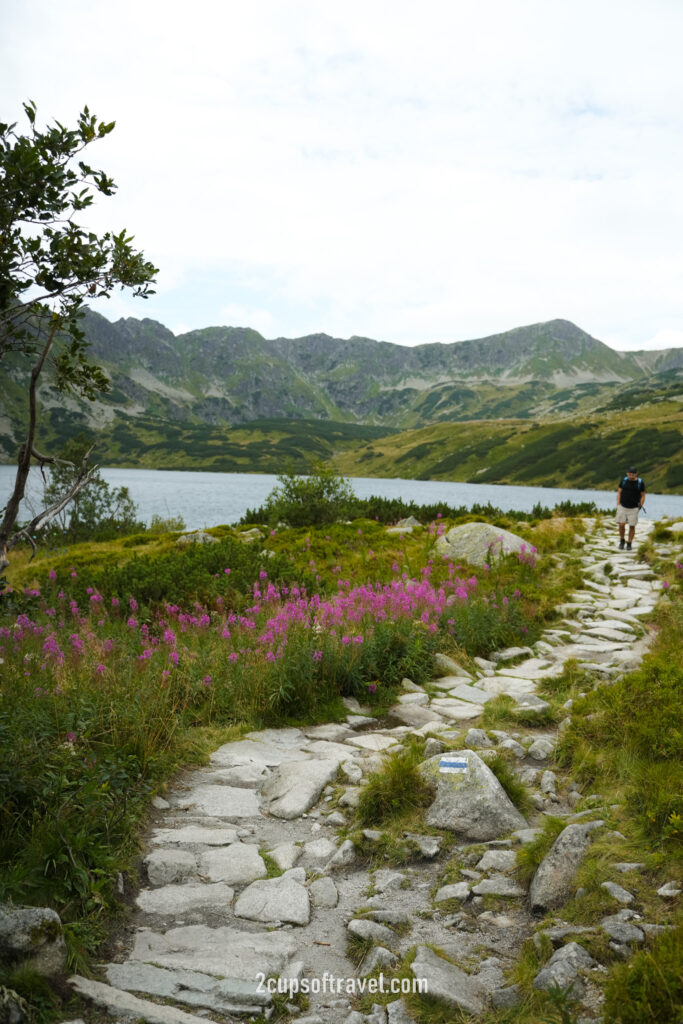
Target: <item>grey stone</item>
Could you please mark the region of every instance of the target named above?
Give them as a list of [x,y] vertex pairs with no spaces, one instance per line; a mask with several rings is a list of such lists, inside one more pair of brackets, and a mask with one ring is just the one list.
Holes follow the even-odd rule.
[[228,910],[234,895],[234,890],[222,882],[213,884],[173,884],[154,889],[141,890],[136,897],[136,905],[145,913],[164,915],[176,915],[200,909]]
[[554,772],[547,770],[543,772],[541,779],[541,792],[548,794],[554,794],[556,791],[557,781],[557,777]]
[[150,841],[156,845],[185,845],[224,846],[236,842],[238,838],[237,829],[221,828],[215,828],[193,825],[182,826],[184,827],[156,829]]
[[324,787],[336,777],[339,761],[326,759],[317,759],[304,762],[289,762],[281,764],[267,781],[263,789],[263,795],[267,802],[269,813],[276,817],[288,820],[298,817],[309,810],[319,798]]
[[633,871],[639,871],[645,868],[645,864],[642,862],[618,862],[613,865],[618,872],[623,873],[627,873]]
[[374,733],[366,733],[350,738],[347,742],[351,745],[364,750],[381,752],[389,748],[397,745],[397,741],[393,738],[376,732]]
[[399,999],[386,1005],[388,1024],[415,1024],[414,1018],[410,1014],[406,1008],[403,1000]]
[[419,728],[426,725],[435,725],[443,722],[443,718],[439,712],[432,708],[413,705],[399,705],[391,708],[389,712],[389,716],[413,728]]
[[518,1005],[521,1001],[522,996],[518,985],[514,984],[506,987],[495,990],[491,993],[491,1002],[494,1009],[505,1009],[512,1008]]
[[513,869],[516,864],[516,854],[510,850],[487,850],[476,865],[477,870],[482,871],[508,871]]
[[372,973],[377,967],[385,967],[394,965],[397,961],[397,956],[389,950],[382,946],[376,946],[370,950],[370,952],[362,964],[362,973],[365,975]]
[[601,887],[605,889],[615,900],[623,905],[627,906],[633,902],[634,898],[633,894],[629,892],[622,887],[610,881],[606,881],[601,884]]
[[600,924],[604,931],[614,940],[620,944],[641,944],[644,940],[644,933],[640,928],[625,920],[615,915],[601,919]]
[[404,832],[404,838],[418,845],[419,852],[427,859],[432,859],[437,856],[440,851],[442,843],[442,837],[416,834]]
[[245,884],[264,877],[267,873],[265,864],[259,853],[257,846],[240,842],[225,848],[209,850],[201,856],[199,866],[199,873],[214,882],[224,882],[231,885]]
[[332,908],[337,906],[339,897],[336,885],[329,877],[323,877],[312,882],[309,887],[309,892],[312,904],[317,907],[324,908]]
[[505,875],[499,874],[495,874],[477,883],[472,889],[472,893],[479,896],[488,895],[493,895],[516,898],[524,896],[524,890],[515,882]]
[[531,908],[534,913],[560,906],[570,897],[574,878],[577,870],[585,855],[590,843],[590,833],[605,822],[595,822],[571,824],[562,831],[546,856],[539,866],[532,881],[529,894]]
[[336,827],[340,827],[346,825],[346,819],[342,813],[338,811],[335,811],[326,817],[326,824]]
[[49,908],[27,907],[2,904],[0,908],[0,955],[2,959],[12,961],[17,959],[28,960],[31,967],[36,973],[50,977],[63,971],[66,964],[67,950],[60,917],[55,911]]
[[310,910],[309,893],[301,883],[301,875],[294,875],[300,869],[294,869],[277,878],[254,882],[243,891],[236,901],[234,911],[236,916],[259,922],[287,922],[299,925],[307,925],[310,919]]
[[183,969],[200,972],[222,978],[232,978],[253,981],[259,971],[269,975],[282,974],[297,948],[297,940],[291,931],[281,932],[247,931],[229,926],[210,928],[204,925],[187,925],[170,928],[162,934],[149,930],[140,931],[135,934],[130,959],[142,961],[171,969]]
[[[199,530],[191,533],[184,534],[177,538],[176,542],[176,546],[186,546],[194,544],[205,545],[218,543],[218,539],[204,531]],[[246,537],[246,534],[241,535]]]
[[389,892],[401,888],[406,876],[400,872],[389,869],[380,869],[375,872],[374,879],[375,890],[380,893]]
[[216,768],[202,773],[203,780],[208,784],[218,783],[235,787],[259,790],[270,771],[265,765],[253,762],[250,763],[223,768]]
[[394,943],[397,937],[395,933],[388,927],[366,919],[353,919],[347,924],[347,929],[350,934],[364,940],[368,939],[381,944],[388,945]]
[[509,737],[501,741],[499,745],[500,748],[509,750],[519,759],[526,757],[526,750],[522,745],[512,738]]
[[348,726],[337,723],[326,724],[308,727],[303,730],[305,736],[310,739],[315,740],[323,740],[331,742],[340,742],[347,738],[352,733]]
[[398,703],[404,705],[426,705],[429,701],[429,697],[426,692],[422,691],[416,692],[415,691],[398,696]]
[[531,693],[513,693],[511,695],[515,701],[517,706],[514,711],[518,712],[525,711],[531,711],[540,714],[550,710],[550,704],[542,699]]
[[488,840],[497,838],[513,830],[526,827],[527,823],[511,802],[495,776],[481,758],[472,750],[467,749],[454,752],[453,756],[467,761],[467,769],[461,774],[444,774],[439,771],[440,757],[432,758],[421,765],[421,770],[436,787],[436,798],[427,810],[425,820],[428,825],[449,830],[462,837],[477,840]]
[[463,901],[469,897],[471,887],[469,882],[458,882],[441,887],[437,892],[434,898],[436,903],[443,902],[452,899],[457,899]]
[[443,558],[453,561],[461,560],[472,565],[481,566],[492,563],[504,553],[512,552],[519,553],[530,549],[529,543],[518,536],[506,530],[500,529],[485,523],[467,523],[452,528],[437,539],[434,548],[435,552]]
[[673,898],[681,894],[681,890],[673,880],[665,884],[656,891],[658,895],[664,898]]
[[303,852],[301,847],[292,842],[285,842],[279,844],[267,853],[272,859],[280,870],[285,871],[293,868],[301,857]]
[[149,1000],[145,1000],[112,986],[78,976],[69,977],[69,983],[76,992],[84,998],[105,1009],[116,1018],[131,1018],[145,1021],[149,1024],[207,1024],[203,1017],[188,1013],[175,1007],[155,1003]]
[[483,710],[483,705],[475,704],[453,698],[435,698],[431,704],[431,708],[447,719],[455,721],[464,721],[479,717]]
[[468,748],[474,749],[477,748],[485,748],[490,747],[491,743],[486,733],[482,729],[470,728],[465,737],[465,742]]
[[210,818],[223,818],[231,820],[257,816],[259,812],[259,806],[257,796],[253,790],[237,787],[222,785],[199,784],[182,797],[178,796],[173,799],[173,806],[179,809],[193,809]]
[[463,677],[464,678],[471,678],[471,675],[457,662],[453,659],[441,653],[437,653],[434,657],[434,665],[437,670],[445,674]]
[[425,757],[427,758],[435,756],[442,753],[446,749],[446,745],[443,741],[430,737],[425,741]]
[[266,991],[261,991],[257,980],[248,981],[239,979],[218,979],[202,973],[184,970],[172,971],[139,961],[129,961],[122,964],[110,964],[107,968],[107,977],[110,984],[119,989],[144,993],[148,995],[170,998],[195,1006],[211,1008],[223,1013],[255,1013],[271,1002],[271,995]]
[[533,987],[540,990],[547,989],[557,986],[564,990],[571,989],[571,995],[575,998],[581,998],[586,990],[579,976],[580,969],[587,969],[595,965],[595,961],[583,947],[573,942],[562,947],[556,951],[534,979]]
[[327,862],[336,853],[336,844],[327,838],[322,838],[305,843],[304,847],[303,858],[304,862],[308,865],[313,865]]
[[449,1006],[464,1010],[466,1013],[479,1014],[484,1011],[484,993],[475,979],[454,965],[440,957],[426,946],[419,946],[416,956],[411,966],[412,973],[416,979],[423,979],[426,983],[428,995],[445,1003]]
[[555,748],[555,741],[549,738],[544,737],[540,737],[532,743],[527,752],[529,756],[539,761],[545,760],[551,756]]
[[535,840],[541,833],[543,829],[537,828],[528,828],[526,829],[517,830],[511,834],[516,839],[523,845],[526,845],[535,841]]
[[189,851],[172,849],[162,849],[153,851],[145,857],[144,862],[150,884],[156,886],[162,886],[195,874],[197,870],[197,862],[195,854]]
[[356,854],[355,847],[352,840],[348,839],[343,842],[326,866],[326,870],[335,870],[349,866],[355,862],[356,858]]
[[482,705],[492,699],[493,695],[484,690],[472,685],[465,683],[461,683],[448,692],[451,697],[475,704]]
[[359,784],[362,779],[362,769],[357,763],[347,760],[342,763],[340,767],[343,775],[345,775],[352,784]]

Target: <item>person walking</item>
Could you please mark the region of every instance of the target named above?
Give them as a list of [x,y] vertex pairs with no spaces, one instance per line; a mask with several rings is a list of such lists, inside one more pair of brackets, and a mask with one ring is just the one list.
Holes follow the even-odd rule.
[[[616,503],[617,507],[616,521],[618,525],[620,538],[619,545],[620,550],[626,549],[631,551],[639,511],[643,507],[645,500],[645,482],[637,475],[637,471],[633,466],[627,469],[627,475],[621,479],[618,486]],[[626,524],[629,528],[628,539],[625,538]]]

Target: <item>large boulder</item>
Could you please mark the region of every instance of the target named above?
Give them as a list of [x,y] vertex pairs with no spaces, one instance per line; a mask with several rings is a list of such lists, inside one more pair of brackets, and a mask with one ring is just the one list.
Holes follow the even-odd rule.
[[436,790],[436,796],[426,813],[426,823],[431,826],[451,831],[462,838],[478,841],[486,841],[496,839],[518,829],[527,828],[527,822],[512,803],[494,774],[481,758],[471,748],[433,757],[424,762],[419,768],[428,780],[432,782]]
[[37,973],[50,977],[64,971],[67,957],[67,950],[61,921],[58,914],[50,908],[42,908],[18,906],[3,904],[0,908],[0,958],[7,961],[26,960]]
[[438,538],[435,544],[435,553],[450,561],[459,561],[478,566],[492,563],[503,554],[511,552],[520,554],[527,552],[535,558],[539,558],[530,544],[511,532],[485,523],[467,523],[453,528]]
[[590,833],[597,828],[605,824],[602,820],[568,825],[560,834],[537,870],[530,886],[529,897],[532,912],[541,912],[561,906],[571,896],[574,878],[591,842]]

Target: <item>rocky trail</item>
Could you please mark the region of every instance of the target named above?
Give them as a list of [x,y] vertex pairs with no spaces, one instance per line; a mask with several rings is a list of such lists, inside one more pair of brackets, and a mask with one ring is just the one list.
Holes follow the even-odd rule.
[[[264,978],[280,977],[278,1004],[301,1023],[397,1024],[412,1020],[398,990],[387,1008],[377,1002],[364,1016],[355,1009],[363,980],[380,966],[386,971],[414,946],[413,976],[425,980],[430,994],[474,1015],[513,1004],[520,996],[505,977],[525,940],[534,934],[539,913],[558,908],[557,924],[546,932],[556,951],[534,980],[537,987],[573,984],[587,1021],[599,1019],[599,990],[592,980],[606,970],[580,945],[562,940],[581,929],[562,922],[560,907],[573,893],[573,875],[595,832],[604,828],[598,795],[594,810],[573,810],[588,795],[551,767],[558,729],[521,727],[509,732],[479,727],[484,703],[503,692],[527,709],[548,707],[535,691],[539,680],[561,673],[568,659],[577,659],[598,678],[610,681],[638,666],[650,640],[641,623],[653,611],[661,585],[634,553],[617,550],[614,526],[590,523],[583,552],[584,584],[561,609],[564,619],[531,648],[499,651],[488,660],[477,659],[477,675],[438,655],[436,677],[424,690],[408,680],[389,717],[378,721],[350,699],[347,723],[256,731],[215,751],[208,767],[183,775],[164,799],[156,798],[144,858],[145,887],[135,895],[136,908],[115,961],[103,967],[101,981],[72,977],[74,989],[116,1019],[127,1017],[168,1024],[273,1015],[272,995]],[[345,834],[365,779],[412,734],[428,736],[425,767],[438,789],[425,820],[430,832],[407,837],[415,853],[407,867],[369,869]],[[599,925],[614,948],[625,956],[656,926],[629,909],[628,877],[638,864],[621,864],[611,884],[615,911]],[[567,825],[525,892],[513,872],[519,845],[532,841],[547,813],[564,818]],[[536,814],[524,820],[485,763],[486,751],[504,748],[515,753],[517,775],[530,789]],[[461,866],[457,880],[444,880],[444,862],[457,853]],[[305,1010],[292,997],[297,986],[309,989]],[[368,844],[382,842],[382,831],[370,829],[363,836]],[[637,541],[653,528],[641,521]],[[455,832],[456,846],[441,847]]]

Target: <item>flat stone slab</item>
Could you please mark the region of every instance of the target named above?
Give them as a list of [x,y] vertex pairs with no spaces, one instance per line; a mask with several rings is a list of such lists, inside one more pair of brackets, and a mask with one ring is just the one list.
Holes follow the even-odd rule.
[[254,762],[227,768],[218,768],[212,771],[203,772],[203,777],[206,783],[211,784],[218,783],[243,788],[259,789],[269,774],[269,769],[264,765]]
[[187,877],[196,873],[197,867],[197,862],[195,854],[189,851],[176,849],[160,849],[153,851],[145,857],[144,862],[150,884],[154,886],[162,886]]
[[149,1024],[207,1024],[204,1017],[188,1013],[175,1007],[157,1004],[149,1000],[142,999],[130,993],[105,984],[78,976],[73,976],[68,979],[71,986],[78,994],[102,1007],[115,1018],[124,1017],[145,1021]]
[[152,844],[165,845],[176,845],[226,846],[239,840],[236,829],[220,828],[212,828],[193,825],[188,825],[177,828],[165,828],[156,830],[151,839]]
[[263,742],[246,739],[229,743],[222,746],[210,756],[210,763],[218,767],[234,767],[252,762],[267,767],[276,767],[285,762],[307,760],[311,756],[302,752],[300,748],[300,743],[304,741],[304,734],[299,733],[299,746],[288,746],[284,744],[268,744]]
[[351,734],[351,730],[348,726],[336,723],[331,723],[304,728],[303,732],[307,739],[318,740],[325,740],[331,742],[340,742],[347,738]]
[[199,863],[199,873],[214,882],[222,882],[232,885],[238,885],[245,884],[264,877],[267,873],[267,869],[256,845],[239,843],[223,848],[210,850],[201,855]]
[[235,916],[258,922],[283,922],[306,926],[310,919],[310,904],[308,891],[301,882],[306,879],[304,870],[295,868],[278,878],[254,882],[241,893],[234,906]]
[[397,740],[391,737],[378,733],[366,733],[351,738],[346,742],[350,745],[359,748],[363,750],[380,752],[397,745]]
[[443,724],[443,719],[439,713],[431,707],[427,707],[416,705],[405,704],[392,707],[388,713],[391,718],[399,721],[412,728],[420,728],[427,725],[434,724]]
[[238,978],[252,982],[261,970],[267,975],[283,973],[297,948],[297,939],[288,931],[254,932],[228,926],[213,928],[202,925],[187,925],[170,929],[163,934],[148,930],[137,932],[129,959],[142,961],[171,969],[184,969],[197,971],[222,978]]
[[518,677],[514,677],[500,674],[482,679],[479,683],[486,691],[492,695],[504,694],[514,696],[515,694],[528,693],[533,693],[535,690],[535,684],[533,680]]
[[208,817],[231,820],[257,816],[259,812],[259,802],[254,790],[224,785],[212,785],[200,784],[182,796],[175,796],[172,801],[174,808],[187,810],[193,809]]
[[419,692],[411,692],[404,694],[398,696],[398,703],[404,705],[424,705],[429,703],[429,696],[423,691]]
[[483,711],[483,707],[479,704],[474,704],[452,698],[435,698],[431,703],[431,707],[439,712],[439,714],[448,719],[456,721],[466,721],[480,716]]
[[[330,760],[336,760],[340,763],[351,758],[358,756],[356,750],[349,750],[348,742],[340,743],[322,740],[314,740],[305,742],[304,747],[306,752],[310,753],[315,757]],[[349,729],[350,739],[354,736]]]
[[312,759],[306,762],[291,762],[281,764],[273,773],[264,786],[263,794],[269,813],[275,817],[291,820],[308,811],[319,798],[324,787],[335,778],[339,765],[338,759]]
[[223,882],[214,884],[173,884],[154,889],[144,889],[139,892],[135,901],[137,906],[146,913],[164,915],[175,915],[201,909],[210,909],[216,911],[229,910],[235,891]]
[[217,979],[203,973],[190,971],[173,971],[136,961],[129,961],[123,964],[110,964],[107,968],[107,977],[110,983],[120,989],[131,990],[155,996],[170,998],[196,1006],[207,1007],[225,1013],[256,1013],[271,1002],[271,994],[260,987],[256,979],[250,982],[237,979]]
[[494,849],[486,851],[480,860],[476,865],[476,869],[480,871],[508,871],[513,870],[516,864],[516,855],[513,850]]
[[461,683],[448,692],[450,696],[459,700],[482,705],[492,698],[493,694],[475,686]]

